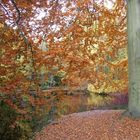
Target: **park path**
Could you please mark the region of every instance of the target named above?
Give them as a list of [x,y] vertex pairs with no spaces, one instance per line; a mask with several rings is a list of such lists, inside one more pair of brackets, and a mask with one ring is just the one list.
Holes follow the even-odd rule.
[[140,140],[140,120],[132,119],[131,119],[127,117],[121,117],[120,114],[124,111],[122,110],[94,110],[92,111],[83,112],[79,113],[75,113],[68,115],[64,116],[57,121],[45,127],[44,127],[42,131],[36,134],[35,140]]

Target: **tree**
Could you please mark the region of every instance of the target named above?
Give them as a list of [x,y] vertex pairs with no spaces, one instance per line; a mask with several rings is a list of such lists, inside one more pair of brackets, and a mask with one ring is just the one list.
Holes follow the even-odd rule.
[[[99,89],[103,85],[105,89],[112,86],[116,90],[123,90],[127,88],[127,57],[119,57],[121,50],[125,52],[126,40],[126,5],[124,0],[119,0],[114,3],[114,8],[108,10],[103,4],[102,0],[99,4],[95,1],[88,0],[74,1],[60,0],[62,1],[57,0],[39,1],[40,2],[32,1],[26,1],[8,0],[3,0],[1,4],[1,13],[2,25],[7,24],[13,31],[13,28],[18,30],[19,35],[22,40],[21,48],[25,50],[22,56],[27,64],[30,65],[31,69],[23,67],[29,72],[31,70],[30,73],[34,73],[32,77],[37,77],[37,73],[40,72],[42,67],[45,67],[46,71],[51,71],[55,68],[57,69],[54,74],[60,71],[64,71],[66,73],[63,81],[71,85],[78,85],[86,80],[90,83],[93,83],[95,88]],[[14,38],[10,39],[12,40],[8,40],[7,54],[13,54],[9,51],[13,51],[11,47],[14,42]],[[45,45],[46,49],[42,49],[42,50],[38,47],[42,41],[45,41]],[[14,75],[14,79],[22,80],[19,75],[9,71]],[[37,83],[40,78],[31,78],[34,80],[33,83]],[[40,12],[46,15],[44,17],[39,19]],[[15,69],[14,65],[9,61],[13,70]],[[11,81],[13,80],[9,78],[11,86],[15,83]],[[6,40],[2,34],[1,36],[2,40]],[[4,43],[1,48],[5,49]],[[30,86],[30,81],[26,81]],[[27,86],[23,86],[24,90]],[[16,53],[20,52],[22,51],[16,51]],[[46,73],[46,79],[48,78]],[[41,35],[44,34],[44,37]]]
[[128,0],[128,59],[129,65],[128,63],[129,69],[129,104],[128,106],[130,115],[140,117],[140,1],[138,0]]

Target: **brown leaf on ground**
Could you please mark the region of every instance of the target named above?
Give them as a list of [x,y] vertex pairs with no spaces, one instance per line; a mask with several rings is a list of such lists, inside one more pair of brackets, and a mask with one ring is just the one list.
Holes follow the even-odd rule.
[[126,117],[120,117],[122,112],[125,110],[96,110],[94,111],[89,111],[80,113],[76,113],[69,115],[65,116],[58,120],[58,123],[51,125],[53,124],[51,124],[46,127],[40,132],[36,134],[35,140],[140,140],[140,120],[138,120]]

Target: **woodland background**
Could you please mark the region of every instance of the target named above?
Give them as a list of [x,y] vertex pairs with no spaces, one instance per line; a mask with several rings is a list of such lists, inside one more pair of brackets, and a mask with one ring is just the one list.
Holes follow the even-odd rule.
[[45,125],[51,122],[55,119],[65,114],[99,108],[126,108],[128,97],[127,98],[128,86],[128,76],[127,47],[126,18],[126,1],[122,0],[110,0],[106,1],[100,0],[47,0],[44,1],[40,0],[1,0],[0,3],[0,113],[0,139],[8,140],[10,137],[10,140],[26,140],[33,136],[34,132],[38,131]]

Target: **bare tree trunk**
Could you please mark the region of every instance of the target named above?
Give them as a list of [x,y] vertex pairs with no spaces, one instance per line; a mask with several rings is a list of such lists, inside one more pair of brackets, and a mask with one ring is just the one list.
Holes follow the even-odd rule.
[[128,36],[128,54],[129,72],[129,102],[128,106],[129,112],[132,116],[136,117],[140,117],[140,0],[128,0]]

